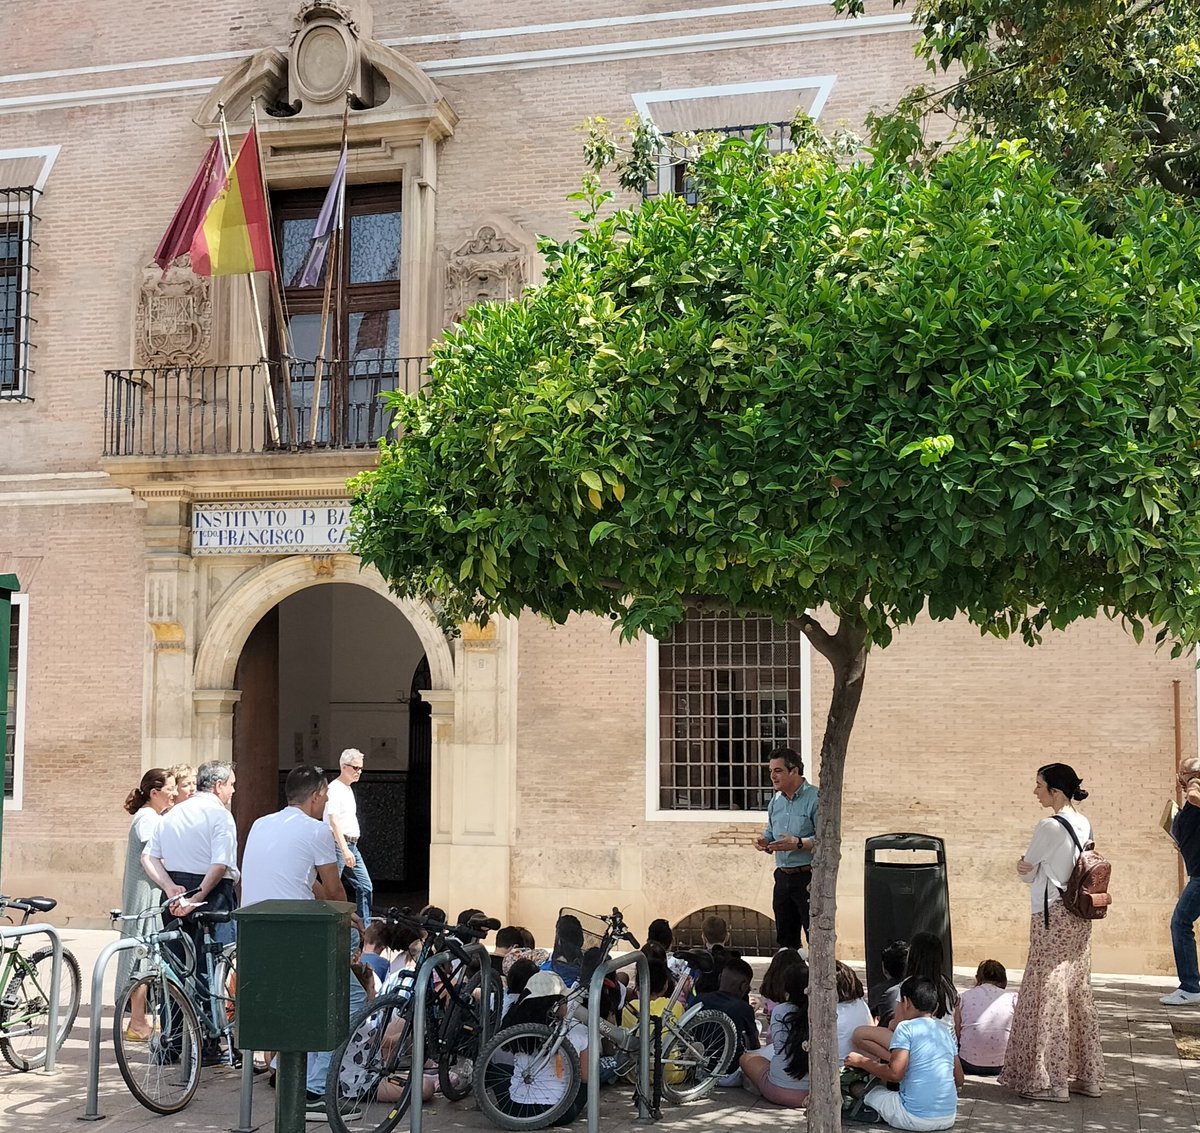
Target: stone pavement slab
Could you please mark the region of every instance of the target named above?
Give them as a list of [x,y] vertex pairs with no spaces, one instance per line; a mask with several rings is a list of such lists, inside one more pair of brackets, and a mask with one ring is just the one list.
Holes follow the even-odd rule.
[[[1184,1063],[1177,1055],[1170,1024],[1171,1013],[1200,1011],[1196,1008],[1163,1008],[1157,1001],[1170,985],[1151,978],[1096,976],[1095,981],[1109,1082],[1101,1099],[1073,1097],[1069,1105],[1025,1102],[987,1079],[969,1078],[961,1094],[956,1129],[976,1133],[1153,1133],[1200,1130],[1200,1062]],[[101,948],[113,938],[111,932],[67,930],[63,944],[77,954],[84,976],[84,1003],[74,1030],[60,1053],[57,1072],[20,1074],[0,1067],[0,1131],[8,1133],[82,1133],[136,1133],[167,1130],[224,1131],[238,1128],[240,1074],[227,1068],[205,1068],[197,1095],[186,1110],[175,1116],[157,1116],[139,1106],[126,1091],[111,1049],[111,1009],[106,1013],[102,1047],[99,1106],[103,1121],[82,1123],[86,1097],[87,1031],[92,968]],[[671,1133],[704,1133],[712,1129],[780,1132],[804,1127],[803,1113],[782,1110],[739,1089],[717,1091],[708,1099],[677,1108],[665,1103],[660,1128]],[[492,1130],[491,1126],[469,1101],[453,1104],[439,1098],[426,1109],[426,1133]],[[625,1087],[611,1087],[602,1094],[602,1129],[607,1133],[637,1133],[636,1112]],[[253,1088],[253,1126],[273,1129],[274,1093],[260,1075]],[[582,1117],[572,1129],[583,1133],[587,1124]],[[111,974],[105,999],[111,1001]],[[408,1129],[407,1116],[398,1128]]]

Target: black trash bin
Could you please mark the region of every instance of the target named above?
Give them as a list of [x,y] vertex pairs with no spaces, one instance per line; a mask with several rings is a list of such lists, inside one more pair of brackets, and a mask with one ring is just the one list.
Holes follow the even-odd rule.
[[891,833],[870,838],[866,840],[864,882],[864,916],[866,963],[869,1002],[874,1004],[890,984],[882,969],[881,952],[894,939],[910,940],[916,932],[930,932],[942,938],[944,952],[945,974],[953,980],[953,961],[945,849],[942,838],[917,833]]

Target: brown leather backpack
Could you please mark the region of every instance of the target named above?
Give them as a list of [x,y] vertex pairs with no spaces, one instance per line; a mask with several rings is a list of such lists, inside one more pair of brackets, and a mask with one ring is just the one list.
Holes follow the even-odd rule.
[[1061,889],[1064,909],[1070,914],[1082,919],[1096,920],[1105,918],[1112,900],[1108,890],[1111,874],[1111,863],[1095,850],[1094,841],[1090,839],[1082,845],[1071,823],[1060,815],[1053,816],[1067,831],[1078,851],[1074,865],[1065,888]]

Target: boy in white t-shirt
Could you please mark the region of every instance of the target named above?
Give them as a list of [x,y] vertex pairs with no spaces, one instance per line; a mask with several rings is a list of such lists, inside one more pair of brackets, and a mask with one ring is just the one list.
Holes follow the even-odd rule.
[[856,1051],[846,1055],[845,1065],[868,1072],[882,1081],[899,1083],[899,1092],[891,1092],[884,1086],[875,1086],[866,1093],[865,1103],[877,1111],[886,1123],[897,1129],[923,1131],[951,1129],[956,1119],[957,1091],[964,1080],[953,1037],[946,1026],[932,1017],[939,1002],[937,985],[925,977],[910,977],[903,981],[888,1061],[881,1061]]

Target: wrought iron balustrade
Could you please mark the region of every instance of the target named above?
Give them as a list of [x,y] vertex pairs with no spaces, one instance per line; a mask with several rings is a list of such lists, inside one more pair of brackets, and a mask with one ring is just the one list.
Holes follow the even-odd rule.
[[398,388],[413,394],[424,384],[427,357],[323,362],[291,361],[286,368],[277,363],[218,366],[185,366],[107,371],[105,378],[105,456],[182,456],[267,453],[308,448],[344,450],[373,448],[381,436],[391,434],[391,417],[380,395]]

